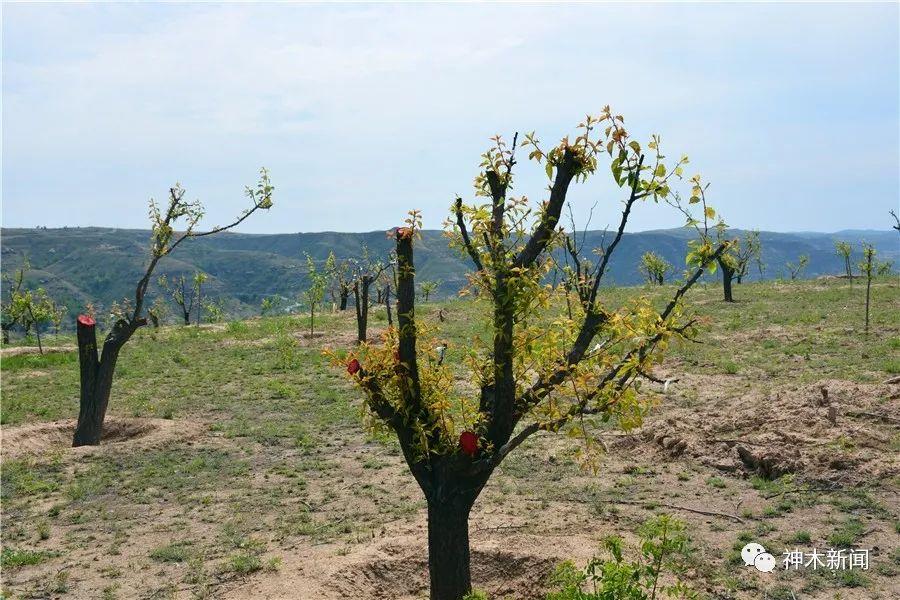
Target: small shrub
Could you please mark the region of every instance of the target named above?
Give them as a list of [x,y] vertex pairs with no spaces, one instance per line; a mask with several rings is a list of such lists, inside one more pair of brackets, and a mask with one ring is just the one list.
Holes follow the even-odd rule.
[[275,367],[280,370],[288,370],[297,366],[297,351],[298,343],[295,338],[282,331],[277,334],[275,344],[277,353]]
[[[697,598],[696,593],[686,586],[677,576],[683,569],[685,560],[689,554],[689,545],[684,523],[667,515],[660,515],[644,523],[639,530],[641,540],[639,557],[633,561],[625,561],[622,538],[614,536],[607,538],[603,545],[610,558],[606,559],[593,558],[582,572],[569,561],[558,566],[548,581],[552,591],[547,596],[547,600],[653,600],[666,596],[672,598]],[[673,572],[676,576],[676,583],[669,585],[660,583],[660,576],[667,571]]]

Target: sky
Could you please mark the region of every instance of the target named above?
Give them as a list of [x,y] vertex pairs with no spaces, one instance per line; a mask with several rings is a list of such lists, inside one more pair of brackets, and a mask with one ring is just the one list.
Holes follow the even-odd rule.
[[[440,227],[456,194],[472,199],[472,182],[491,135],[533,131],[547,146],[572,133],[584,115],[610,104],[636,140],[658,132],[668,156],[690,155],[689,174],[700,173],[710,182],[709,199],[731,226],[776,231],[827,231],[890,228],[888,211],[900,203],[900,4],[872,4],[295,4],[2,4],[2,221],[4,227],[108,226],[146,229],[148,198],[163,199],[176,181],[207,206],[207,225],[224,224],[247,205],[242,189],[256,181],[259,167],[268,167],[275,189],[275,208],[246,220],[239,232],[379,231],[400,224],[409,209],[422,209],[426,228]],[[593,205],[591,228],[616,227],[623,196],[603,159],[596,175],[569,193],[577,223],[583,226]],[[647,202],[635,209],[628,231],[681,226],[675,210]],[[545,200],[547,180],[540,167],[523,159],[516,168],[515,194]]]

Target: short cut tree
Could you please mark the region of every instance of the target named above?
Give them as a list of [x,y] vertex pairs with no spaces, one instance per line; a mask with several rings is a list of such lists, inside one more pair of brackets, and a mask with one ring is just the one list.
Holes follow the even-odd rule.
[[[252,205],[228,225],[215,227],[206,231],[196,231],[205,212],[200,201],[185,200],[185,191],[179,184],[170,189],[168,203],[164,210],[151,198],[149,212],[152,225],[148,264],[137,284],[133,303],[126,302],[103,342],[102,348],[98,348],[96,336],[96,320],[89,314],[80,314],[76,320],[76,325],[80,367],[80,410],[72,446],[96,445],[100,442],[117,360],[122,348],[137,330],[147,324],[148,320],[144,315],[146,293],[158,261],[171,253],[187,239],[208,236],[231,229],[241,223],[256,211],[269,209],[272,205],[273,189],[266,170],[262,168],[260,179],[256,187],[247,187],[245,193]],[[185,230],[176,233],[175,227],[183,219]]]
[[[397,325],[387,329],[380,344],[363,344],[341,360],[351,378],[362,388],[374,421],[394,431],[410,470],[427,502],[430,596],[432,600],[459,600],[471,591],[468,519],[473,504],[503,458],[537,432],[572,428],[590,447],[585,416],[616,421],[625,428],[638,425],[650,399],[638,393],[639,381],[661,358],[663,352],[674,340],[696,336],[695,320],[685,313],[683,296],[727,247],[707,236],[691,240],[688,256],[690,271],[666,303],[658,305],[643,297],[613,307],[604,302],[599,286],[635,206],[673,200],[673,186],[680,180],[687,157],[667,165],[655,135],[645,149],[625,131],[623,118],[605,109],[598,117],[587,116],[576,135],[546,149],[532,133],[521,144],[549,178],[549,197],[539,204],[511,195],[517,136],[509,146],[498,136],[483,156],[472,205],[456,199],[446,233],[473,264],[468,287],[485,304],[490,338],[476,338],[461,358],[477,393],[454,387],[453,356],[439,364],[436,324],[417,319],[414,250],[422,219],[414,210],[404,226],[394,230],[397,261]],[[624,198],[618,230],[589,274],[586,292],[570,319],[562,306],[561,290],[547,283],[551,251],[561,245],[565,233],[558,225],[571,183],[583,183],[598,172],[603,157]]]

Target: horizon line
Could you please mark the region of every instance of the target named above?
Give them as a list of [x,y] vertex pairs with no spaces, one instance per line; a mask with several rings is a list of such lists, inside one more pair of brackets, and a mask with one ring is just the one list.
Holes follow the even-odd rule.
[[[882,234],[892,232],[893,228],[882,229],[860,228],[850,228],[833,231],[805,230],[769,230],[739,227],[728,227],[729,230],[745,232],[756,231],[760,233],[833,235],[848,232],[869,232]],[[334,234],[362,234],[385,233],[394,228],[387,229],[376,229],[361,231],[350,231],[328,230],[314,231],[258,232],[226,231],[220,233],[228,235],[263,236],[299,235]],[[0,232],[8,230],[35,231],[63,231],[75,229],[97,229],[131,231],[151,231],[150,227],[123,227],[103,225],[85,225],[52,227],[42,226],[23,227],[19,226],[0,226]],[[678,227],[660,228],[623,232],[627,234],[634,234],[681,231],[687,229],[688,225]],[[424,228],[419,231],[428,232],[444,232],[446,229],[430,228]],[[598,229],[578,230],[578,232],[599,233],[610,230]]]

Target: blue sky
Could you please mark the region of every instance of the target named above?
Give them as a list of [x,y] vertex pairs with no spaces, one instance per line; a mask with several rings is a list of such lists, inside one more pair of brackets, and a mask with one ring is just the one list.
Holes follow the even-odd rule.
[[[146,201],[179,181],[208,207],[208,224],[221,223],[243,208],[242,187],[255,181],[258,167],[269,167],[276,189],[276,208],[245,223],[244,232],[371,231],[396,225],[410,208],[422,209],[427,227],[439,227],[455,194],[469,198],[480,155],[492,134],[534,130],[547,143],[567,135],[584,115],[609,103],[639,140],[659,132],[669,156],[690,155],[692,169],[712,183],[709,197],[732,226],[781,231],[888,227],[888,212],[900,199],[898,3],[875,4],[771,4],[415,5],[3,4],[3,226],[147,226]],[[605,169],[570,195],[580,223],[596,201],[593,227],[616,223],[620,198]],[[682,221],[669,209],[646,204],[634,213],[630,231],[679,226]],[[539,169],[522,162],[515,192],[542,199],[547,181]]]

